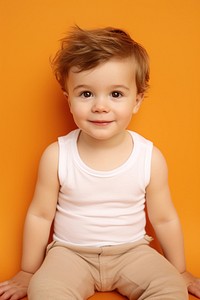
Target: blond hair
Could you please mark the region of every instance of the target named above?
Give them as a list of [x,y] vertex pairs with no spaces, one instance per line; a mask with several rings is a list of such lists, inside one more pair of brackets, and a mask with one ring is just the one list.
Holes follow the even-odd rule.
[[109,27],[100,29],[84,30],[77,26],[72,28],[68,35],[61,40],[61,47],[51,62],[54,73],[63,90],[65,89],[66,78],[67,78],[69,71],[72,67],[76,67],[79,72],[95,68],[96,66],[113,58],[117,58],[121,59],[130,57],[136,62],[135,79],[138,93],[143,93],[148,89],[149,73],[149,61],[147,52],[142,46],[132,39],[128,33],[120,29]]

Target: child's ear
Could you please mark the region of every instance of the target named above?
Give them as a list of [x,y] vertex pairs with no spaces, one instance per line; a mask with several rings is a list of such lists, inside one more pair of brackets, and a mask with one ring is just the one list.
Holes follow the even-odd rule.
[[136,99],[136,103],[133,109],[133,114],[136,114],[139,110],[144,98],[144,94],[143,93],[139,93],[138,95],[137,93]]
[[69,107],[70,109],[71,105],[68,93],[65,91],[63,91],[63,93],[67,100]]
[[63,91],[64,96],[68,99],[68,93],[65,91]]

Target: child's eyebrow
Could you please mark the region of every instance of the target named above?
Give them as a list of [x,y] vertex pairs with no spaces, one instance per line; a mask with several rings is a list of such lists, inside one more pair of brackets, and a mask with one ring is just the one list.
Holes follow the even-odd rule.
[[74,87],[73,91],[77,91],[76,90],[84,88],[85,89],[90,89],[91,87],[87,85],[81,84],[82,85],[78,85]]
[[124,85],[112,85],[111,88],[114,89],[124,89],[129,90],[129,87],[128,87]]

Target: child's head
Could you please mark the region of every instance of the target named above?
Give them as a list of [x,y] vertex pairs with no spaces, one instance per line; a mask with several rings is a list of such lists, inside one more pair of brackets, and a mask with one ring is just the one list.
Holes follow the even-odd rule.
[[110,27],[101,29],[87,30],[83,30],[78,27],[74,27],[72,31],[66,37],[61,40],[61,48],[57,53],[55,57],[52,61],[52,65],[57,79],[64,91],[67,77],[71,68],[76,67],[79,72],[92,69],[101,64],[104,63],[113,58],[122,59],[129,57],[134,60],[136,67],[135,78],[138,93],[143,93],[148,89],[149,73],[149,66],[148,55],[145,49],[131,38],[125,31]]

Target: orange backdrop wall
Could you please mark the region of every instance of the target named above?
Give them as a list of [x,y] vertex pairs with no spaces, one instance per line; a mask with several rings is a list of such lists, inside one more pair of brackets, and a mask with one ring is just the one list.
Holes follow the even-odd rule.
[[116,26],[129,31],[132,37],[144,45],[149,53],[151,60],[151,88],[141,110],[131,123],[129,127],[150,139],[159,147],[166,157],[169,168],[169,177],[173,199],[182,222],[185,239],[186,256],[189,269],[200,277],[200,263],[199,259],[200,247],[200,203],[199,199],[200,141],[200,98],[199,94],[200,80],[199,74],[200,66],[200,0],[125,0],[121,1],[109,0],[80,0],[72,1],[36,0],[32,1],[22,0],[0,0],[0,59],[1,63],[0,114],[1,143],[0,152],[0,264],[0,280],[6,279],[19,269],[21,252],[22,231],[25,214],[33,193],[39,159],[44,148],[50,143],[56,140],[57,136],[64,135],[74,127],[67,105],[58,85],[53,76],[49,63],[49,57],[54,54],[58,47],[58,41],[72,25],[77,24],[81,27],[88,28],[107,26]]

